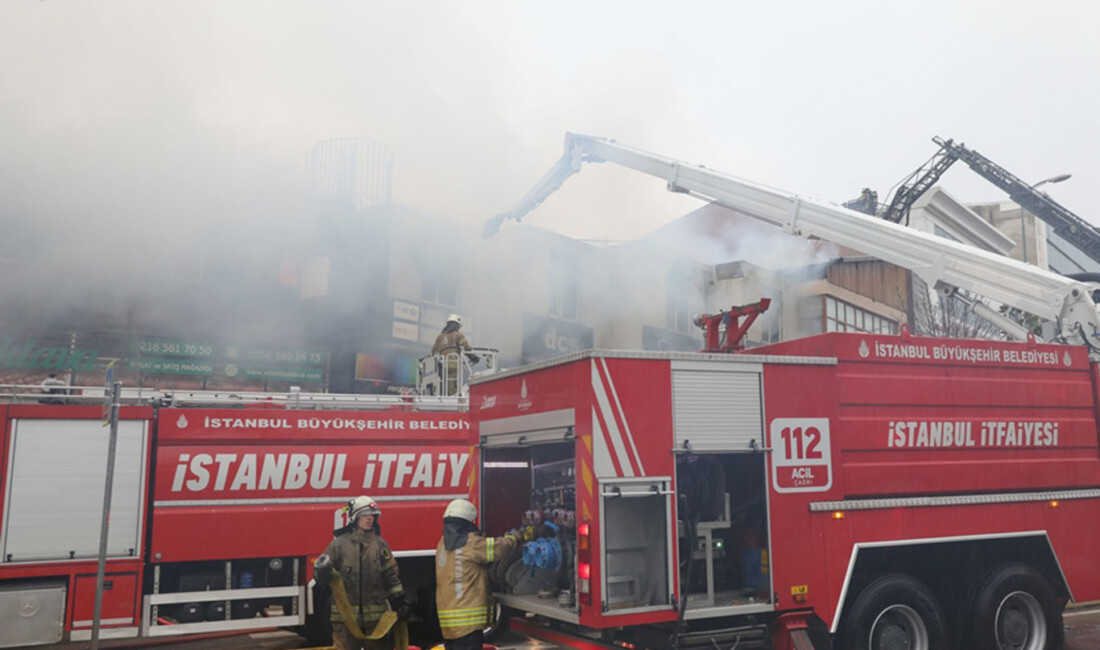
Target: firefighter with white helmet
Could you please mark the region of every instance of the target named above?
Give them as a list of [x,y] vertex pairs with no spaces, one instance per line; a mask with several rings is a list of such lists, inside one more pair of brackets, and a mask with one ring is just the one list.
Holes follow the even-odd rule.
[[457,314],[450,314],[444,327],[436,339],[432,348],[432,355],[442,355],[443,359],[437,362],[437,372],[445,378],[443,389],[444,395],[455,395],[458,391],[458,379],[461,355],[466,354],[474,363],[479,358],[471,353],[471,347],[464,334],[460,332],[462,325],[462,317]]
[[474,526],[478,515],[476,506],[466,499],[456,499],[447,506],[443,519],[443,534],[436,549],[436,601],[439,620],[446,650],[481,650],[483,643],[483,630],[490,624],[493,610],[489,590],[487,564],[504,559],[516,549],[519,540],[513,532],[497,538],[486,537]]
[[346,507],[349,525],[338,533],[315,564],[315,577],[321,584],[329,584],[335,571],[339,573],[351,614],[356,620],[351,629],[339,610],[337,598],[333,599],[331,618],[334,644],[337,650],[363,649],[368,650],[388,650],[393,648],[393,641],[386,638],[375,640],[357,638],[351,630],[371,632],[387,610],[392,608],[399,619],[408,619],[409,609],[398,573],[398,566],[388,545],[380,535],[377,521],[382,512],[374,499],[364,495],[351,500]]

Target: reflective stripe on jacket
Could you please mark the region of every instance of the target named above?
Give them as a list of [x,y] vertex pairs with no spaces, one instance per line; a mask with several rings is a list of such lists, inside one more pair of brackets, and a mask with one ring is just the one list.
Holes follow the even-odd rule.
[[506,557],[516,548],[516,540],[512,535],[489,539],[476,532],[470,532],[464,546],[450,551],[446,550],[443,539],[438,542],[436,554],[436,602],[440,625],[444,638],[450,640],[457,639],[488,626],[490,622],[491,602],[486,565]]

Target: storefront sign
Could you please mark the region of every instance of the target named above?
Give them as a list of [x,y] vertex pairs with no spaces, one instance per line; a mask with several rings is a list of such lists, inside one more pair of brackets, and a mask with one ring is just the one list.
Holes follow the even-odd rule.
[[225,374],[230,377],[253,379],[267,381],[291,381],[311,383],[323,383],[323,370],[305,367],[271,367],[267,368],[249,367],[240,367],[230,364],[225,367]]
[[249,362],[274,363],[294,363],[310,365],[321,365],[326,363],[328,359],[328,352],[323,350],[284,349],[276,348],[258,348],[238,346],[226,346],[224,356],[228,359]]
[[216,347],[208,343],[196,343],[174,340],[159,340],[141,339],[133,342],[131,346],[131,351],[140,355],[176,356],[202,358],[212,358],[216,352]]
[[30,368],[54,370],[89,370],[95,367],[100,351],[75,348],[38,346],[34,340],[18,343],[13,342],[9,337],[3,337],[0,341],[0,368]]
[[593,348],[593,330],[578,323],[525,314],[524,322],[523,357],[527,362],[559,356],[581,350]]
[[144,358],[129,360],[129,369],[144,374],[205,375],[214,373],[214,365],[208,362],[183,359],[149,359]]
[[417,342],[419,336],[419,327],[415,324],[395,320],[393,323],[392,333],[394,338]]
[[393,317],[401,319],[416,322],[420,320],[420,308],[417,304],[394,300]]

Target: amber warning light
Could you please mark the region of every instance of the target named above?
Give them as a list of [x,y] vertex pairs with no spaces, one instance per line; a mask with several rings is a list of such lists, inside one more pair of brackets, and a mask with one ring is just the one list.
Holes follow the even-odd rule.
[[807,602],[808,594],[808,585],[795,585],[791,587],[791,594],[794,602],[799,603]]

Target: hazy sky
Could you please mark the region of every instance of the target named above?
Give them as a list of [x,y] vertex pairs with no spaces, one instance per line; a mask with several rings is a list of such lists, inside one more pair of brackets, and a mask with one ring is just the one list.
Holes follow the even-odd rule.
[[[841,203],[869,185],[884,199],[891,186],[934,153],[933,134],[962,140],[1028,181],[1071,172],[1073,179],[1049,189],[1053,196],[1089,221],[1100,222],[1091,189],[1100,183],[1100,49],[1094,37],[1100,6],[1088,2],[944,1],[904,2],[572,2],[166,1],[4,0],[0,5],[0,216],[32,218],[58,232],[100,232],[116,223],[141,224],[144,234],[170,238],[176,223],[232,218],[308,229],[309,214],[295,203],[310,146],[323,138],[360,135],[389,145],[395,156],[394,200],[474,224],[511,206],[559,156],[565,131],[595,134],[816,198]],[[575,237],[622,239],[639,237],[699,205],[691,199],[666,194],[662,182],[602,166],[577,177],[527,221]],[[942,184],[963,200],[1000,200],[1003,195],[959,162]]]

